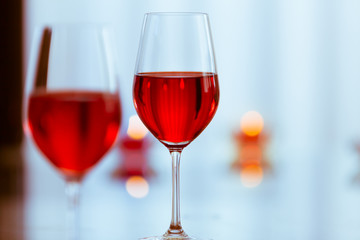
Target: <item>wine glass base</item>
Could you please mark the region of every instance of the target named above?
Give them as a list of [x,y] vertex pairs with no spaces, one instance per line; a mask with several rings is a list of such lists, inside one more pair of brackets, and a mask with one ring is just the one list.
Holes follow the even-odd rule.
[[140,240],[212,240],[210,239],[205,239],[196,237],[188,236],[153,236],[151,237],[147,237],[139,239]]

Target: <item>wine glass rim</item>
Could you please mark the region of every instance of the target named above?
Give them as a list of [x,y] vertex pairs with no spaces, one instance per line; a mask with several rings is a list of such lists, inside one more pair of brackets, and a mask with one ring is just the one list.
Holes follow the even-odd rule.
[[195,15],[204,16],[208,16],[208,14],[203,12],[149,12],[144,15],[161,15],[178,16],[197,16]]
[[52,23],[47,23],[36,26],[35,29],[44,29],[48,28],[53,29],[63,28],[74,29],[80,28],[95,29],[112,29],[113,27],[114,26],[110,23],[106,22],[102,23],[94,22],[56,22]]

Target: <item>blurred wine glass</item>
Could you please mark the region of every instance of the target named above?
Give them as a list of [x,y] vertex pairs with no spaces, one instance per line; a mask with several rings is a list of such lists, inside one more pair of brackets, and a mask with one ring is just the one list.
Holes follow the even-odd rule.
[[28,72],[25,95],[25,124],[30,131],[31,137],[42,154],[55,168],[66,181],[66,193],[69,205],[68,222],[68,239],[74,240],[79,239],[78,220],[77,212],[80,183],[84,177],[102,158],[109,150],[116,141],[121,121],[121,110],[114,55],[115,50],[111,44],[112,34],[111,28],[102,25],[82,24],[66,24],[62,25],[47,26],[40,29],[36,32]]

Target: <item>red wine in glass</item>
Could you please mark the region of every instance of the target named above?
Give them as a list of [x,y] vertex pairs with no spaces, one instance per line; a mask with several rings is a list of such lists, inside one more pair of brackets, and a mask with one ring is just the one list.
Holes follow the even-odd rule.
[[39,91],[32,94],[29,99],[28,114],[28,123],[34,140],[39,148],[50,162],[67,178],[72,178],[79,179],[98,162],[113,144],[117,136],[119,128],[121,116],[120,105],[118,95],[104,92],[86,91],[66,91],[44,92]]
[[147,73],[141,73],[135,75],[133,96],[135,105],[139,116],[147,127],[157,139],[167,146],[170,143],[175,143],[180,147],[185,147],[199,135],[211,121],[216,111],[219,100],[219,92],[217,74],[206,72],[151,72]]

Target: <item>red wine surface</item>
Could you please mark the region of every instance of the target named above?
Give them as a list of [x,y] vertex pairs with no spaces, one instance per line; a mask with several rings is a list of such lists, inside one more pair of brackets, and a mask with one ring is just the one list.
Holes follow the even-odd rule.
[[121,116],[120,102],[118,96],[114,94],[98,92],[76,91],[61,91],[57,92],[41,92],[35,93],[30,96],[28,110],[28,122],[34,141],[46,157],[67,177],[80,177],[100,160],[113,144],[117,136],[120,124]]
[[174,146],[185,147],[199,135],[211,121],[217,109],[219,98],[219,88],[217,75],[213,73],[201,72],[151,72],[147,73],[135,74],[133,93],[135,107],[139,116],[152,134],[166,146]]

